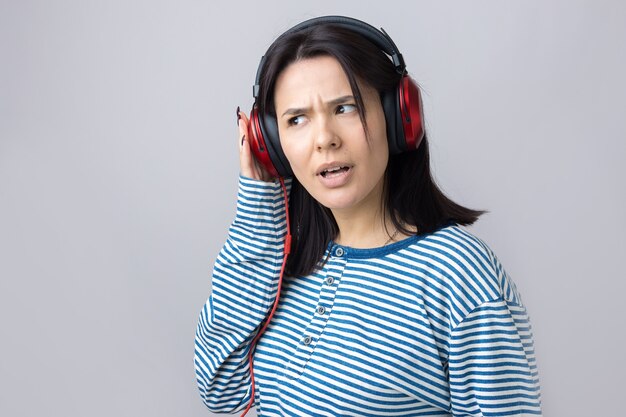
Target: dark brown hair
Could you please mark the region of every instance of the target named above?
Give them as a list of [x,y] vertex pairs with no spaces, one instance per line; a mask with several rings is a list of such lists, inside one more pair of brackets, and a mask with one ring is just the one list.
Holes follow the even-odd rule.
[[[366,131],[365,111],[357,80],[374,88],[380,93],[396,88],[402,75],[397,72],[386,54],[368,40],[351,30],[330,24],[319,24],[298,32],[287,32],[276,40],[265,55],[265,60],[260,77],[258,106],[260,112],[275,115],[274,92],[277,77],[290,64],[299,60],[321,56],[331,56],[340,63],[349,81],[361,120]],[[411,234],[414,227],[421,234],[430,233],[447,224],[453,223],[469,225],[475,222],[484,211],[468,209],[450,200],[436,185],[430,171],[428,140],[425,136],[418,149],[390,156],[384,178],[383,213],[388,213],[395,227],[406,234]],[[293,237],[290,257],[287,264],[287,272],[291,275],[305,275],[311,273],[322,259],[329,242],[337,236],[338,226],[330,210],[318,203],[294,177],[290,197],[290,220]]]

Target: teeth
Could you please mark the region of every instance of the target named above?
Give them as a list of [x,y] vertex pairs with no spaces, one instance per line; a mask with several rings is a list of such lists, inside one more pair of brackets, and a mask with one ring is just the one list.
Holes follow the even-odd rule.
[[334,167],[328,168],[322,171],[321,172],[320,174],[324,177],[326,177],[327,174],[331,174],[335,172],[337,172],[343,169],[347,169],[347,167],[343,166],[336,166],[338,167]]
[[339,166],[338,167],[334,167],[326,169],[323,171],[321,172],[326,173],[330,173],[341,170],[344,167]]

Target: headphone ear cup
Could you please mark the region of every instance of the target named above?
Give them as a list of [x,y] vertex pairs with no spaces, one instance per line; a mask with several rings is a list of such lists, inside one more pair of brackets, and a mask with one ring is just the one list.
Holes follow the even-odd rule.
[[260,120],[262,120],[261,126],[270,158],[279,176],[284,177],[288,177],[293,175],[293,173],[289,163],[281,147],[280,140],[276,118],[274,116],[267,114],[262,115]]
[[424,136],[423,115],[422,103],[420,90],[415,81],[407,75],[404,75],[400,83],[398,94],[400,113],[400,117],[404,134],[404,142],[407,150],[414,150],[418,148]]
[[257,162],[273,176],[279,176],[279,175],[271,159],[270,153],[268,151],[261,121],[259,118],[258,110],[256,106],[254,106],[251,112],[248,133],[250,148]]
[[250,126],[254,128],[252,133],[256,136],[253,151],[254,155],[264,168],[273,176],[287,177],[293,175],[290,165],[281,147],[280,142],[277,123],[275,117],[268,114],[259,115],[257,106],[255,105],[252,112],[254,122]]
[[408,75],[404,75],[400,81],[396,89],[383,93],[381,100],[386,120],[390,154],[397,154],[406,151],[414,150],[418,148],[424,136],[422,105],[420,92],[418,86]]
[[397,154],[406,151],[406,142],[405,142],[400,110],[398,89],[394,89],[382,93],[381,98],[381,102],[385,116],[386,122],[386,129],[390,155]]

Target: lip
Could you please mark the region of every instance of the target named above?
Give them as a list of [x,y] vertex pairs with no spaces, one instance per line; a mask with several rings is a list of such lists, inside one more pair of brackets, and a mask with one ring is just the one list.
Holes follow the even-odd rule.
[[[329,188],[337,188],[347,184],[350,180],[351,177],[354,170],[354,165],[352,164],[341,162],[333,162],[321,165],[318,169],[316,174],[316,178],[321,182],[324,187]],[[343,171],[340,173],[330,175],[325,177],[321,175],[321,172],[327,169],[334,167],[346,167],[349,169],[347,171]]]
[[320,165],[316,171],[316,176],[321,176],[321,174],[324,170],[335,167],[347,167],[351,169],[353,168],[353,165],[349,163],[339,161],[335,161],[333,162],[327,163]]

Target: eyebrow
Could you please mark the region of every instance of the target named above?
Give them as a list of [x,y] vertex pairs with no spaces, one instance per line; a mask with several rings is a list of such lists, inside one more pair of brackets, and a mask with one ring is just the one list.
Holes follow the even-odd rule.
[[[345,103],[349,101],[354,101],[353,95],[346,95],[331,100],[325,103],[328,105],[333,106],[339,104]],[[297,115],[306,112],[310,108],[289,108],[280,116],[283,117],[287,115]]]

